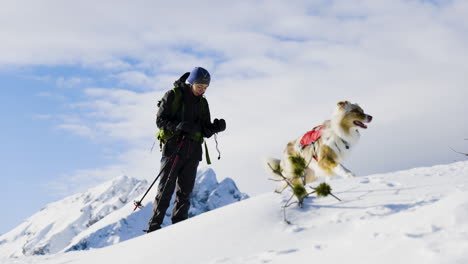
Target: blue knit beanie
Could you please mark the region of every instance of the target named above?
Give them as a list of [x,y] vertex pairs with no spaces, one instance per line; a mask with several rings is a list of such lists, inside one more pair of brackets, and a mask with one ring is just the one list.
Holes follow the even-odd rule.
[[200,84],[205,84],[209,85],[210,81],[210,76],[209,72],[205,69],[201,67],[195,67],[191,72],[188,78],[187,77],[187,82],[191,84],[197,83]]

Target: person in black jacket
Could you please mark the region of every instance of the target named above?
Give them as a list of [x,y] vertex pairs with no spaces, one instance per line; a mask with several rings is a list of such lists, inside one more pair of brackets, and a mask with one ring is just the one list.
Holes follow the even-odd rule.
[[187,219],[190,206],[190,195],[193,189],[199,162],[202,160],[202,148],[203,138],[209,138],[214,134],[226,130],[226,124],[224,119],[214,119],[212,124],[208,104],[203,95],[210,83],[210,74],[205,68],[197,67],[190,72],[185,73],[174,84],[174,89],[168,91],[160,102],[156,122],[157,126],[171,135],[164,144],[162,151],[161,167],[163,170],[153,208],[153,215],[150,220],[147,232],[151,232],[160,229],[174,190],[177,190],[171,219],[173,224]]

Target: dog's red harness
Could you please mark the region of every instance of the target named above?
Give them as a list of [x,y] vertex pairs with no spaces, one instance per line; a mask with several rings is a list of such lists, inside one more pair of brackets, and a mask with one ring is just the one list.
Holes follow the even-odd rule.
[[[302,148],[314,143],[322,136],[322,133],[323,125],[320,125],[315,127],[310,131],[309,131],[305,134],[303,136],[300,141],[300,144]],[[317,161],[318,161],[318,157],[315,155],[312,157]]]

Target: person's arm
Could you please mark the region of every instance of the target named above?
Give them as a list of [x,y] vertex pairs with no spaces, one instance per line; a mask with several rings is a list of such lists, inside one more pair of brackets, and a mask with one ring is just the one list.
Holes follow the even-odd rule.
[[208,138],[209,138],[215,133],[214,130],[213,124],[211,123],[211,119],[209,107],[208,103],[205,98],[201,100],[205,100],[205,106],[206,110],[203,112],[202,121],[202,131],[203,137]]
[[215,119],[213,123],[211,123],[211,119],[210,112],[208,104],[208,102],[204,99],[206,103],[206,110],[203,117],[202,126],[202,132],[204,137],[207,138],[211,137],[213,134],[224,131],[226,127],[226,125],[224,119],[219,120]]

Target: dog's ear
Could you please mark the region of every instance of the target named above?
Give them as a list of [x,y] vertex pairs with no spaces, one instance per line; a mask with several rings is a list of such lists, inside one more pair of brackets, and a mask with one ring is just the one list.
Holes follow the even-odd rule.
[[342,108],[346,106],[346,105],[350,103],[347,101],[341,101],[337,103],[337,106],[342,107]]

